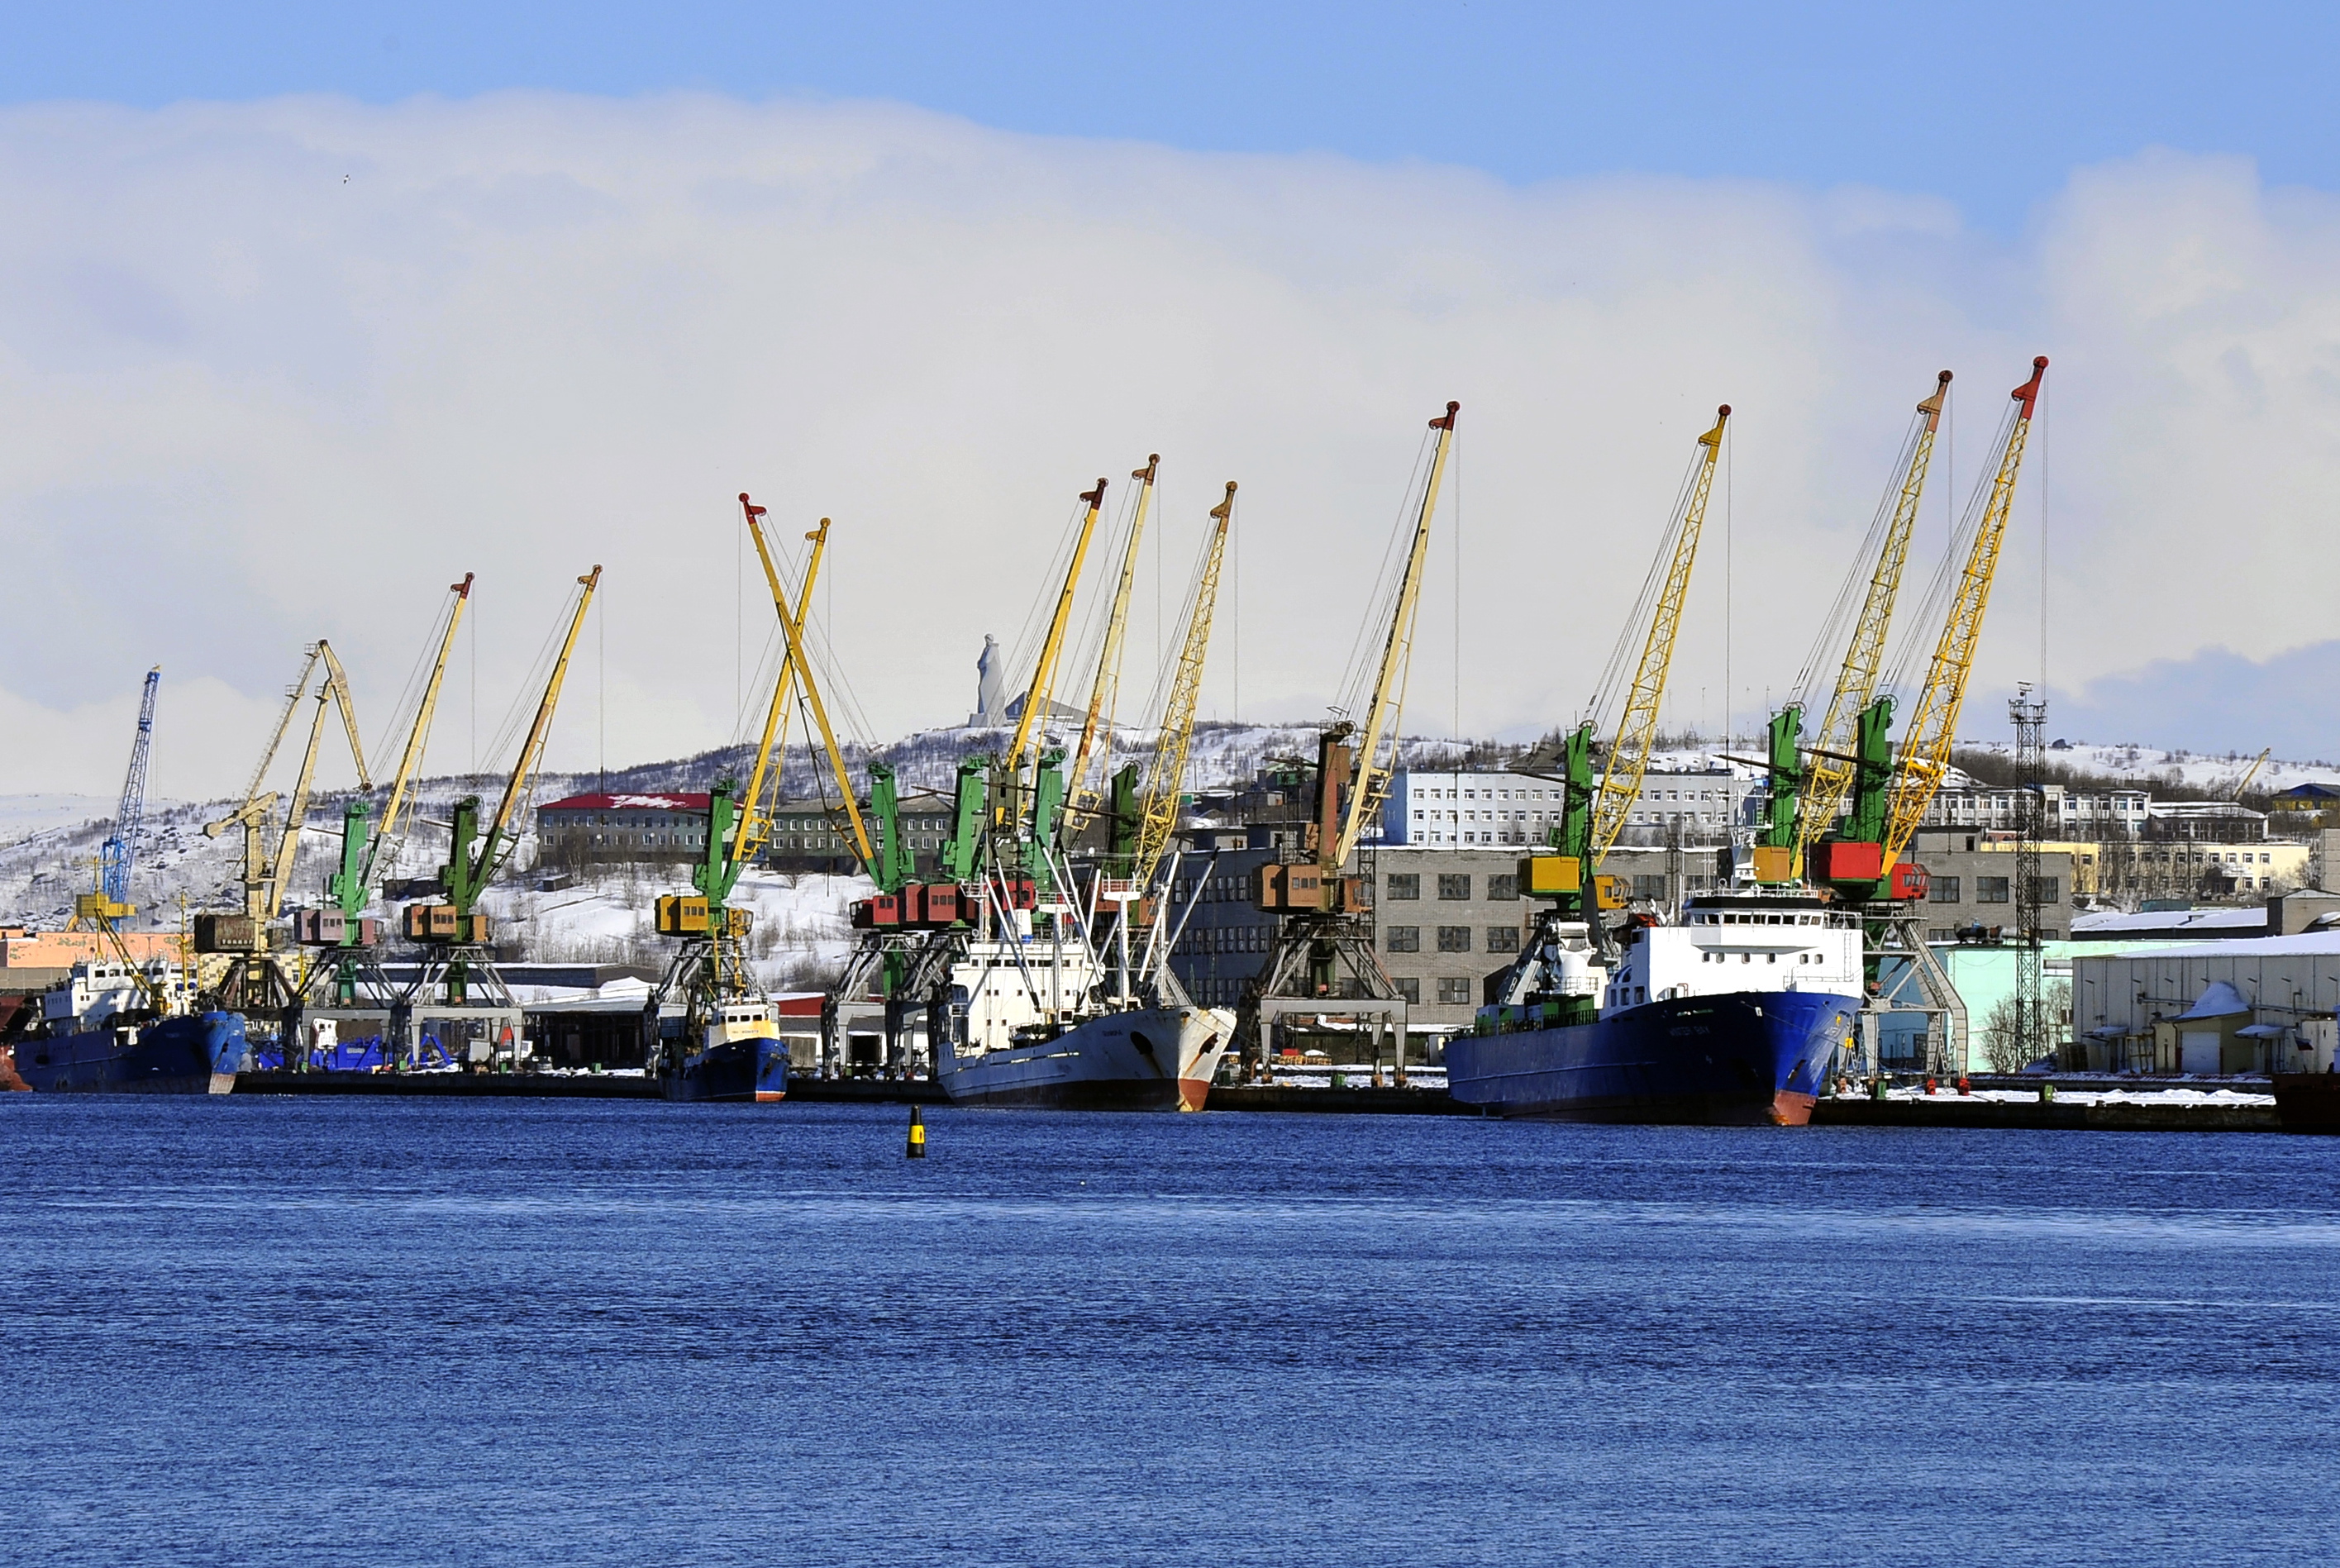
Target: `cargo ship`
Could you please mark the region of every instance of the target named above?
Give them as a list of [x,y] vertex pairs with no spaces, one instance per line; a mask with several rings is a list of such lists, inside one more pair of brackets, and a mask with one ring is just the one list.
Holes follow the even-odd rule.
[[1100,958],[1066,903],[1028,908],[1030,883],[1006,887],[1006,908],[991,910],[990,935],[965,940],[948,971],[947,1025],[934,1046],[933,1072],[953,1103],[996,1107],[1150,1111],[1201,1111],[1234,1030],[1232,1012],[1195,1006],[1158,956],[1133,963],[1125,925],[1117,927],[1118,946],[1110,963]]
[[1445,1058],[1452,1097],[1499,1116],[1553,1120],[1716,1125],[1806,1125],[1816,1099],[1849,1054],[1853,1020],[1863,1000],[1862,936],[1858,918],[1813,895],[1748,892],[1691,898],[1675,925],[1638,918],[1625,928],[1612,955],[1596,950],[1590,928],[1581,922],[1547,919],[1529,951],[1498,979],[1471,1033],[1449,1043]]
[[243,1017],[232,1012],[193,1012],[193,986],[177,966],[159,960],[135,970],[114,960],[84,960],[75,964],[66,980],[42,996],[42,1017],[15,1048],[15,1073],[35,1091],[184,1094],[227,1094],[249,1059]]

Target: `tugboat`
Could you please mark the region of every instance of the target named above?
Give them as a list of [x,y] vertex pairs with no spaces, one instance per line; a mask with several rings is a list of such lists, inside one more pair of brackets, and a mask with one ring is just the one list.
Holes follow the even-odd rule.
[[193,1012],[193,982],[177,965],[159,958],[139,967],[117,959],[89,959],[75,963],[68,978],[42,997],[41,1018],[15,1049],[16,1073],[35,1092],[221,1094],[231,1092],[249,1057],[243,1017],[227,1011]]

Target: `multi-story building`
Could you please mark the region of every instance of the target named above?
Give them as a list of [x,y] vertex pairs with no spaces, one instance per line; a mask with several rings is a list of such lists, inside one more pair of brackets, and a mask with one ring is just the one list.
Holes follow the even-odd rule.
[[709,794],[686,792],[584,793],[540,805],[536,812],[540,862],[545,865],[576,868],[592,865],[688,860],[703,853]]
[[[1981,833],[1959,828],[1920,826],[1911,842],[1909,858],[1927,869],[1929,886],[1926,899],[1917,908],[1929,942],[1956,942],[1962,932],[1993,935],[2018,933],[2015,858],[2010,843],[1987,841]],[[2074,857],[2069,849],[2043,847],[2038,859],[2042,939],[2057,940],[2068,936],[2076,891]]]
[[[1482,998],[1484,978],[1512,963],[1532,920],[1532,908],[1520,894],[1515,862],[1472,849],[1382,845],[1362,849],[1352,865],[1368,884],[1373,905],[1367,926],[1376,955],[1407,1004],[1410,1030],[1448,1034],[1468,1027]],[[1276,917],[1254,909],[1251,899],[1256,868],[1283,855],[1263,826],[1202,835],[1171,899],[1174,918],[1203,884],[1171,962],[1183,985],[1205,1006],[1234,1007],[1265,964],[1276,931]]]
[[[1394,775],[1383,809],[1378,843],[1389,848],[1512,849],[1542,843],[1560,822],[1564,802],[1562,786],[1551,780],[1511,772],[1436,772],[1403,769]],[[1759,791],[1752,778],[1718,762],[1706,769],[1649,770],[1627,818],[1625,843],[1660,845],[1678,832],[1685,843],[1720,843],[1733,826],[1751,821],[1751,800]]]
[[[2122,834],[2143,835],[2153,809],[2148,793],[2141,789],[2074,790],[2058,782],[2044,785],[2043,825],[2048,838],[2061,839],[2099,839]],[[2027,791],[2019,786],[1983,786],[1958,772],[1936,792],[1920,824],[1978,830],[2019,830],[2023,826],[2022,803]]]
[[[579,794],[538,808],[537,823],[541,861],[550,866],[580,868],[598,865],[691,860],[704,854],[708,794],[690,792]],[[789,802],[776,809],[762,862],[781,870],[847,873],[859,868],[843,823],[818,802]],[[899,820],[920,872],[931,872],[950,822],[947,811],[904,811]]]

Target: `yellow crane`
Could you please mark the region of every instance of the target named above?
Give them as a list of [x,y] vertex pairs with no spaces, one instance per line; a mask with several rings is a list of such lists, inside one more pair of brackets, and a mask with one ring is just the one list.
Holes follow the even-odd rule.
[[590,573],[575,580],[579,591],[567,615],[567,627],[530,726],[495,811],[482,837],[480,830],[481,799],[473,795],[458,802],[452,813],[449,860],[438,869],[446,902],[409,904],[404,910],[405,934],[411,940],[455,949],[442,959],[428,960],[406,995],[408,1007],[443,985],[443,1004],[455,1008],[471,1007],[471,985],[475,973],[485,978],[492,1006],[508,1010],[511,1006],[508,992],[481,952],[489,941],[489,918],[478,911],[479,902],[518,844],[518,817],[541,759],[578,639],[596,592],[602,568],[597,563]]
[[364,865],[370,876],[384,840],[395,845],[412,802],[412,789],[417,779],[435,716],[436,706],[455,639],[476,578],[468,571],[462,581],[449,587],[451,597],[431,669],[391,784],[390,792]]
[[[372,788],[345,672],[329,643],[322,639],[304,650],[305,660],[249,786],[240,809],[204,827],[205,836],[214,838],[239,827],[244,839],[238,877],[243,888],[243,926],[224,926],[212,916],[203,922],[212,939],[198,939],[198,950],[235,955],[217,994],[230,1010],[267,1008],[291,1001],[295,989],[270,951],[269,926],[280,913],[303,831],[328,705],[339,709],[362,792]],[[289,728],[290,719],[322,664],[323,673],[314,690],[315,710],[290,802],[271,845],[269,831],[278,794],[260,789]]]
[[[1336,834],[1320,833],[1318,864],[1323,879],[1330,886],[1353,849],[1368,812],[1379,810],[1395,759],[1395,734],[1401,714],[1433,518],[1451,452],[1460,402],[1449,401],[1443,415],[1429,422],[1437,432],[1431,464],[1363,724]],[[1321,785],[1329,796],[1335,781],[1325,777]],[[1391,741],[1388,756],[1383,753],[1383,739]]]
[[2239,800],[2246,791],[2250,784],[2271,755],[2271,747],[2263,749],[2231,791],[2228,797],[2229,800]]
[[[802,643],[799,614],[791,610],[776,560],[762,526],[766,510],[754,504],[744,491],[739,497],[745,521],[754,541],[786,640],[786,657],[820,734],[848,823],[856,856],[873,876],[878,873],[878,860],[815,678]],[[829,520],[823,519],[820,533],[823,543]]]
[[1948,612],[1898,755],[1888,801],[1882,859],[1889,875],[1917,829],[1948,767],[1957,726],[2011,510],[2029,428],[2048,362],[2045,355],[2035,357],[2031,379],[2009,393],[2014,404],[1998,452],[1983,511],[1959,574]]
[[1101,475],[1095,489],[1079,496],[1086,510],[1051,620],[1029,683],[1006,760],[1006,775],[1013,782],[1030,761],[1036,726],[1051,701],[1056,670],[1075,593],[1106,491],[1107,481]]
[[1270,863],[1255,868],[1254,907],[1280,917],[1264,964],[1241,992],[1232,1045],[1254,1075],[1263,1069],[1270,1020],[1297,1008],[1325,1008],[1326,999],[1347,990],[1339,1011],[1376,1017],[1375,1059],[1381,1024],[1394,1025],[1399,1080],[1403,1082],[1404,1006],[1373,948],[1371,930],[1342,873],[1369,813],[1379,808],[1393,763],[1431,529],[1456,428],[1460,403],[1449,401],[1443,414],[1428,422],[1434,445],[1393,598],[1389,622],[1360,725],[1345,719],[1327,728],[1319,739],[1312,860],[1299,864]]
[[[772,820],[771,804],[765,799],[765,784],[775,754],[785,762],[789,716],[788,696],[797,680],[796,648],[803,635],[804,622],[825,551],[830,519],[822,518],[818,528],[803,536],[812,547],[799,586],[790,635],[784,639],[781,665],[773,689],[749,784],[741,798],[744,807],[729,858],[736,868],[751,863],[769,840]],[[743,498],[751,518],[766,516],[766,510]]]
[[1700,436],[1690,478],[1667,532],[1673,541],[1666,574],[1660,585],[1651,624],[1592,805],[1590,857],[1595,868],[1617,840],[1638,799],[1655,739],[1662,699],[1718,458],[1730,411],[1728,404],[1720,406],[1714,425]]
[[1076,814],[1092,810],[1101,791],[1088,784],[1091,761],[1096,759],[1101,774],[1116,710],[1127,613],[1149,504],[1156,481],[1160,455],[1150,453],[1147,466],[1132,471],[1132,479],[1140,482],[1131,526],[1101,645],[1084,723],[1066,782],[1070,807]]
[[1797,812],[1796,874],[1806,847],[1834,826],[1854,776],[1856,731],[1859,718],[1876,696],[1887,640],[1952,373],[1938,372],[1937,391],[1917,405],[1918,423],[1901,462],[1890,515],[1870,575],[1866,596],[1808,764]]
[[1208,537],[1155,748],[1141,794],[1131,875],[1141,888],[1148,887],[1175,832],[1179,801],[1187,765],[1217,591],[1236,489],[1235,481],[1228,481],[1223,502],[1210,511],[1214,527]]

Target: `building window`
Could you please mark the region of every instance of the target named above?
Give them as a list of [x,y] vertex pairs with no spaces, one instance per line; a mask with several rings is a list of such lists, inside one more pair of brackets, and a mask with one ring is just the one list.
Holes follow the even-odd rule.
[[1457,978],[1440,978],[1437,982],[1439,1004],[1443,1006],[1470,1006],[1472,1000],[1471,993],[1472,982],[1468,977]]
[[2043,906],[2055,904],[2060,900],[2060,878],[2052,877],[2034,878],[2033,889],[2036,902]]
[[1443,953],[1466,953],[1472,950],[1471,928],[1464,926],[1442,926],[1437,928],[1437,950]]
[[2006,904],[2010,902],[2010,879],[2006,877],[1977,877],[1976,902],[1979,904]]
[[1419,978],[1403,978],[1393,979],[1393,984],[1400,997],[1411,1006],[1419,1006],[1421,1002],[1420,983]]
[[1488,900],[1500,902],[1515,900],[1520,898],[1516,873],[1490,875],[1487,880],[1485,896]]
[[1492,954],[1518,952],[1520,945],[1520,932],[1517,927],[1504,926],[1489,928],[1486,938],[1486,951]]
[[1472,896],[1472,877],[1467,873],[1456,874],[1439,874],[1437,878],[1438,897],[1443,901],[1468,901]]
[[1390,873],[1386,878],[1387,897],[1393,900],[1417,900],[1421,898],[1420,875],[1413,873]]
[[1632,897],[1638,899],[1659,900],[1666,896],[1666,882],[1663,875],[1636,874],[1631,878]]
[[1961,901],[1962,880],[1960,877],[1937,875],[1931,878],[1929,898],[1931,902],[1954,904]]
[[1932,928],[1928,929],[1927,941],[1930,944],[1948,943],[1955,940],[1955,933],[1952,928]]
[[1420,928],[1415,926],[1392,926],[1384,928],[1384,950],[1393,953],[1415,953],[1420,951]]

